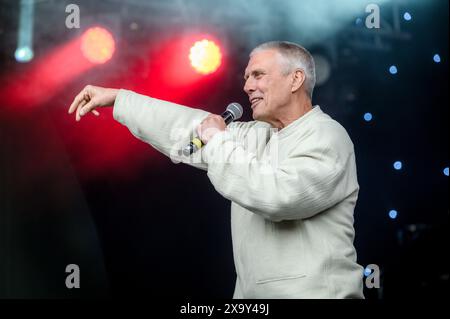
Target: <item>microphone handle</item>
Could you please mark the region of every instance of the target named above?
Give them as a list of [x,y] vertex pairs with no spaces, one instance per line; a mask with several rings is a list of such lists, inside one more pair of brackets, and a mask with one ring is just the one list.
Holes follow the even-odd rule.
[[234,115],[230,112],[227,110],[221,114],[221,116],[224,120],[226,125],[230,124],[234,119]]
[[[199,137],[195,137],[182,151],[185,156],[188,156],[192,154],[199,149],[204,146],[204,145],[200,138]],[[221,116],[224,120],[225,124],[227,125],[233,121],[234,119],[234,115],[230,112],[227,110],[221,114]]]

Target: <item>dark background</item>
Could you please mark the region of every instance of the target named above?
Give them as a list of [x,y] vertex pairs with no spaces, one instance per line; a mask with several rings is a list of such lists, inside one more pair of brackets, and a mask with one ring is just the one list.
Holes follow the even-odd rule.
[[[356,245],[360,265],[377,264],[381,270],[381,289],[365,289],[366,298],[377,299],[448,297],[448,177],[442,172],[448,163],[448,1],[283,1],[249,2],[227,1],[220,4],[206,1],[77,1],[81,11],[81,29],[68,29],[64,26],[66,1],[36,1],[34,17],[34,59],[29,63],[19,63],[14,59],[19,25],[20,2],[0,0],[0,148],[0,298],[182,297],[228,298],[232,296],[235,278],[230,231],[230,203],[215,191],[204,172],[184,165],[177,165],[131,135],[126,128],[113,120],[111,109],[102,109],[100,118],[89,116],[78,123],[66,112],[74,96],[87,84],[130,89],[148,95],[219,113],[233,100],[247,106],[242,77],[251,49],[259,43],[270,40],[287,40],[302,44],[316,55],[320,54],[328,61],[331,71],[329,78],[316,88],[313,101],[347,129],[355,145],[360,193],[355,213]],[[76,38],[94,24],[102,25],[115,35],[116,49],[112,60],[86,70],[57,87],[44,86],[46,76],[31,78],[33,66],[49,67],[45,60],[62,45]],[[173,49],[173,40],[209,32],[220,42],[225,53],[220,70],[188,85],[169,83],[163,76],[171,61],[167,52]],[[380,4],[381,29],[364,28],[365,6],[368,2]],[[67,289],[65,267],[73,262],[81,268],[81,289]],[[74,63],[75,53],[64,56],[50,70],[56,74],[64,74]],[[367,123],[362,116],[367,112],[373,113],[373,120]],[[393,163],[399,159],[403,164],[402,170],[394,170]],[[392,208],[398,211],[398,217],[392,220],[388,214]],[[388,72],[391,65],[397,65],[398,73],[393,75]],[[412,21],[402,19],[405,11],[412,15]],[[251,120],[251,112],[247,108],[243,119]],[[439,54],[441,63],[433,62],[433,54]],[[35,91],[43,93],[44,98],[33,98]]]

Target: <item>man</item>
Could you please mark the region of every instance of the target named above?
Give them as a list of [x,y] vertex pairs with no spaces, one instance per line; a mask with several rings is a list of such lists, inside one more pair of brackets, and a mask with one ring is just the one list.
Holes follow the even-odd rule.
[[[69,109],[69,113],[76,112],[76,120],[100,106],[114,105],[114,118],[129,128],[133,135],[147,142],[166,155],[172,155],[175,143],[171,136],[174,128],[196,129],[205,146],[193,155],[199,157],[192,165],[206,170],[215,189],[226,198],[232,201],[231,216],[233,251],[237,276],[234,298],[362,298],[362,267],[356,263],[356,252],[354,246],[353,214],[359,190],[353,145],[344,128],[311,103],[312,94],[315,83],[315,70],[313,58],[307,50],[296,44],[288,42],[267,42],[252,50],[245,74],[244,91],[248,94],[255,122],[233,122],[227,128],[221,116],[147,97],[128,91],[87,86],[75,99]],[[268,150],[276,149],[277,165],[268,165]],[[179,139],[184,146],[189,140],[189,133]],[[256,136],[256,143],[246,143],[250,138]],[[277,132],[271,135],[266,132],[277,127]]]

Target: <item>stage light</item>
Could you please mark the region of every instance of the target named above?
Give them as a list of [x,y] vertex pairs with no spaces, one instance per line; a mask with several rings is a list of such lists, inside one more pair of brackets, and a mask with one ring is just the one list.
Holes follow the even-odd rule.
[[34,7],[35,3],[34,0],[20,0],[20,10],[18,32],[18,42],[17,47],[15,51],[15,59],[19,62],[23,63],[28,62],[32,60],[34,56],[32,48],[33,44],[33,31],[34,11]]
[[396,219],[398,214],[399,213],[395,210],[390,210],[389,213],[389,217],[392,219]]
[[368,277],[372,272],[373,271],[369,268],[367,266],[364,270],[364,276]]
[[396,66],[394,65],[393,65],[389,67],[389,72],[394,75],[395,74],[397,74],[398,70]]
[[368,112],[364,114],[364,119],[366,122],[370,122],[371,121],[373,117],[371,113]]
[[444,175],[449,176],[449,167],[445,167],[443,171]]
[[435,54],[433,57],[434,62],[439,63],[441,62],[441,59],[439,54]]
[[92,27],[87,30],[83,35],[81,40],[81,48],[82,52],[86,59],[93,63],[100,64],[104,63],[110,60],[115,50],[115,42],[113,37],[109,31],[103,28],[99,27]]
[[19,62],[23,63],[28,62],[32,60],[34,56],[33,50],[29,47],[27,46],[23,46],[25,47],[20,47],[16,49],[15,54],[15,59]]
[[198,73],[206,75],[214,72],[218,69],[221,64],[222,55],[220,47],[213,42],[205,39],[204,40],[198,41],[192,46],[190,50],[189,57],[192,66]]
[[404,20],[408,21],[412,20],[412,17],[410,13],[409,12],[405,12],[403,16]]
[[331,65],[329,59],[325,56],[321,54],[313,54],[316,70],[316,86],[320,86],[327,82],[330,77],[331,73]]
[[393,165],[394,169],[399,170],[403,169],[402,168],[402,162],[400,161],[395,161]]

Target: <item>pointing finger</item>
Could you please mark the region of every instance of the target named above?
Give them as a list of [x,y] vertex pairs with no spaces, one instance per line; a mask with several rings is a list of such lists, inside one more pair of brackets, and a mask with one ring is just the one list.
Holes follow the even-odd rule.
[[87,102],[86,100],[82,100],[78,106],[78,108],[76,110],[76,121],[80,121],[81,118],[79,113],[81,109]]
[[80,103],[84,100],[84,90],[77,95],[72,103],[69,108],[68,113],[70,114],[74,112],[77,108]]
[[80,109],[80,113],[79,111],[80,116],[83,116],[91,111],[95,109],[96,105],[97,106],[93,100],[90,100],[89,102],[82,107]]

